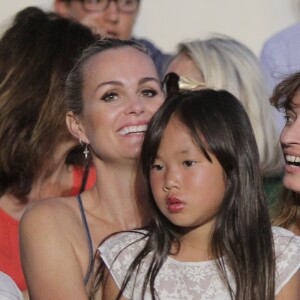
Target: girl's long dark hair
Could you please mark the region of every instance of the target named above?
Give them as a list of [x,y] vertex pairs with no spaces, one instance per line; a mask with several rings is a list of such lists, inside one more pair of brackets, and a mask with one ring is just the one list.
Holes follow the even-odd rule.
[[[153,252],[152,260],[144,281],[143,296],[149,284],[153,300],[159,298],[155,291],[154,283],[156,276],[171,250],[171,246],[176,243],[179,250],[181,233],[180,228],[172,224],[159,210],[152,195],[150,184],[150,170],[157,153],[164,131],[171,117],[175,117],[188,128],[192,137],[206,157],[210,160],[209,152],[214,154],[222,166],[226,179],[226,192],[220,209],[216,218],[216,223],[212,233],[210,249],[218,267],[220,275],[228,289],[232,299],[247,300],[258,299],[269,300],[274,299],[275,271],[275,259],[272,233],[266,201],[262,192],[258,150],[249,119],[244,109],[238,100],[228,92],[211,90],[207,89],[195,92],[182,92],[168,99],[151,120],[146,133],[141,153],[141,182],[144,186],[153,218],[147,229],[145,246],[134,260],[128,271],[117,299],[119,299],[134,271],[138,270],[143,260],[149,253]],[[226,271],[228,267],[234,278],[236,288],[231,287]]]

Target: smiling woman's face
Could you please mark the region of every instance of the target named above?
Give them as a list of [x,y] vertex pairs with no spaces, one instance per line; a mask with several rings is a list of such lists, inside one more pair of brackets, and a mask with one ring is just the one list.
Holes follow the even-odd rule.
[[285,171],[283,183],[286,188],[296,192],[300,194],[300,92],[298,92],[293,99],[291,103],[291,107],[286,110],[286,123],[282,131],[280,139],[285,160]]
[[106,50],[92,58],[86,65],[84,69],[83,97],[84,103],[83,114],[81,118],[82,127],[85,137],[83,141],[90,144],[95,155],[103,159],[136,159],[139,153],[147,125],[150,119],[162,103],[164,99],[159,78],[154,64],[149,56],[136,49],[128,47]]

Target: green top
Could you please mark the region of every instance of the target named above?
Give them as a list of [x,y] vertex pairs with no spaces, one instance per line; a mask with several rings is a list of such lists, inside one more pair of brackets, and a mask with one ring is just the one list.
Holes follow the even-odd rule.
[[281,175],[274,177],[267,177],[263,178],[263,186],[267,201],[269,206],[273,206],[278,200],[279,199],[282,188],[282,186],[283,176]]

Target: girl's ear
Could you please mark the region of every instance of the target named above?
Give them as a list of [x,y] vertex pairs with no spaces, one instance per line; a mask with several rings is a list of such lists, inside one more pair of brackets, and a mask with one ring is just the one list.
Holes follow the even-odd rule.
[[85,144],[89,144],[89,141],[86,135],[81,121],[78,116],[74,115],[75,114],[71,111],[68,111],[66,115],[66,123],[69,130],[73,136],[81,142],[84,142]]

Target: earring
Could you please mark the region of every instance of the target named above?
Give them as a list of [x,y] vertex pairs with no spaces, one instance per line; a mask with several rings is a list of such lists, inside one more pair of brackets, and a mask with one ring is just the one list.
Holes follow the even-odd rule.
[[90,152],[88,146],[88,144],[87,144],[83,142],[82,142],[81,138],[79,138],[79,142],[81,146],[84,146],[84,152],[83,150],[84,157],[87,161],[88,157],[88,156]]
[[85,148],[83,152],[84,154],[85,159],[87,160],[88,158],[88,156],[90,152],[88,148],[88,144],[85,144]]

